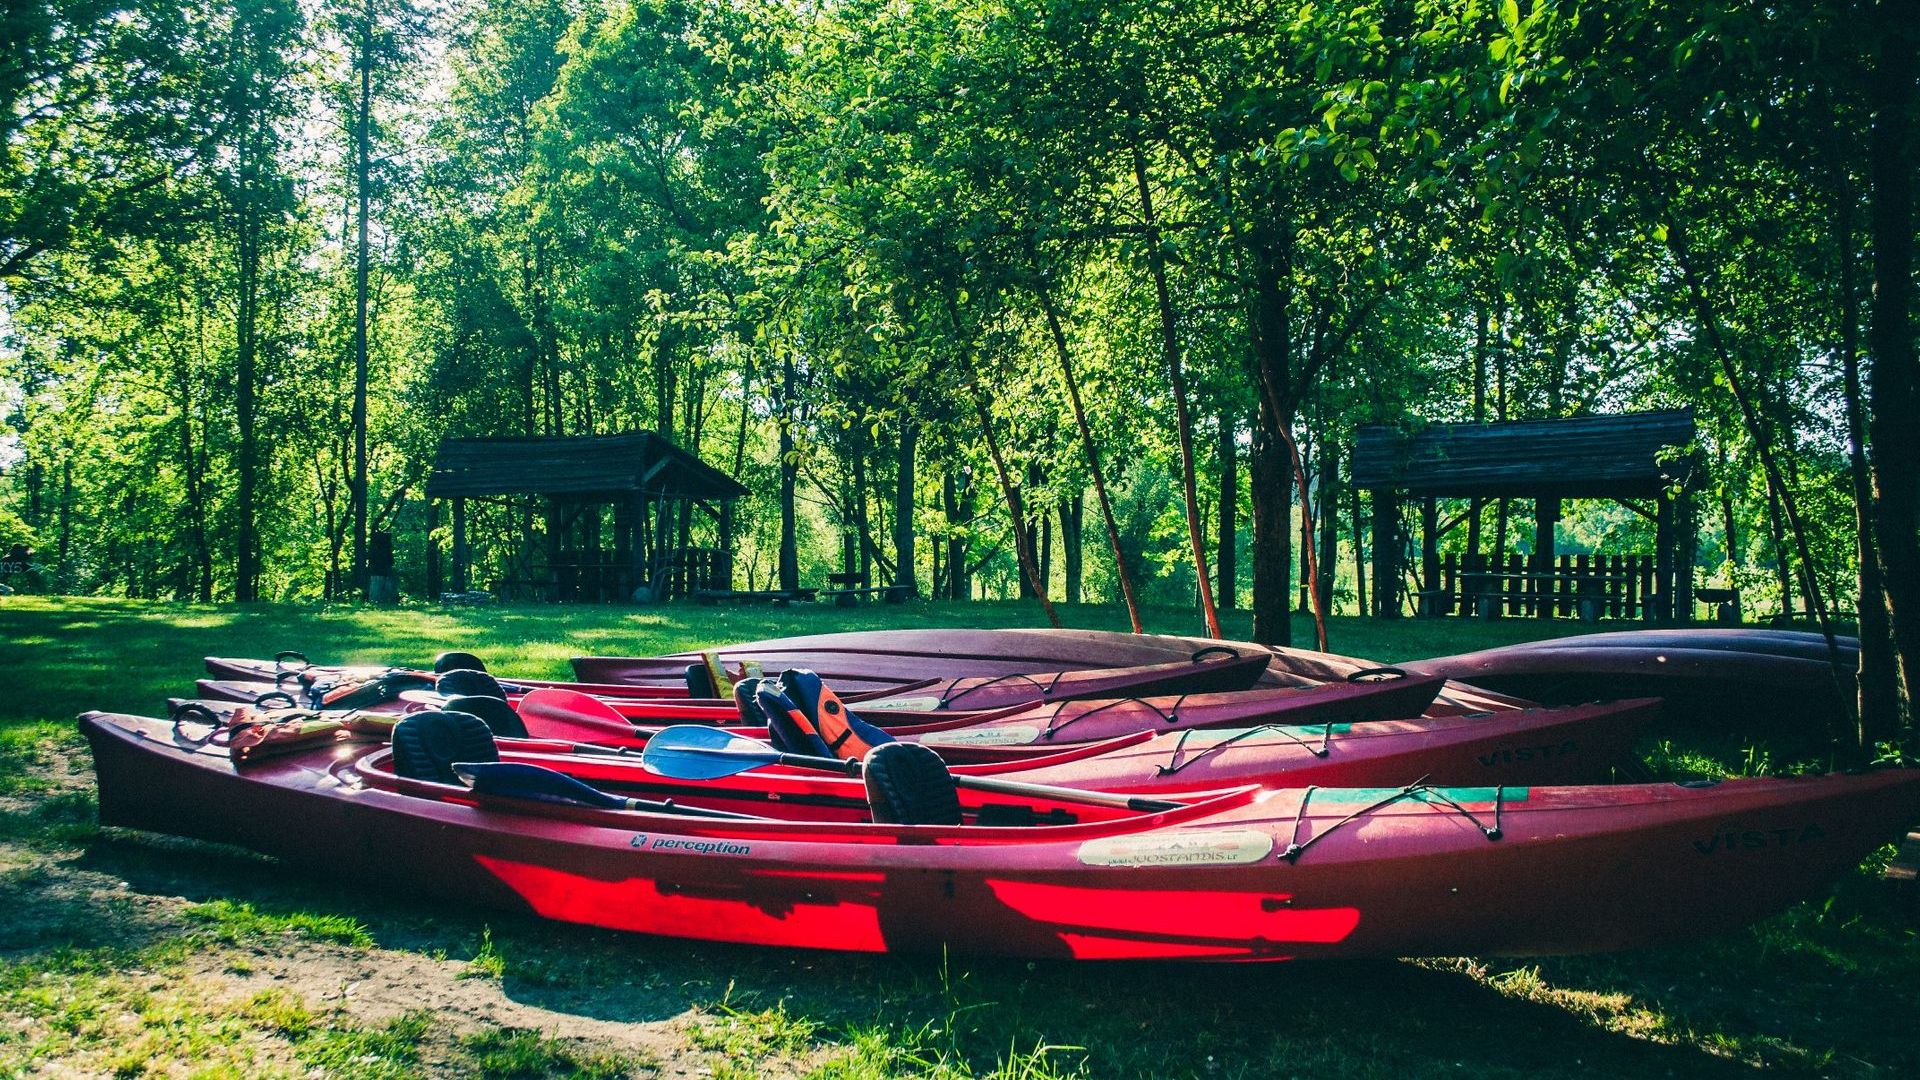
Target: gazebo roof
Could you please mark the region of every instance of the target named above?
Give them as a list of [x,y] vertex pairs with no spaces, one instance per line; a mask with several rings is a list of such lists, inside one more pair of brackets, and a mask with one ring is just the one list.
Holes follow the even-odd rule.
[[1609,498],[1651,497],[1686,476],[1690,462],[1674,452],[1692,442],[1696,427],[1691,409],[1539,420],[1486,423],[1437,423],[1409,432],[1385,426],[1366,427],[1357,432],[1353,461],[1354,484],[1363,489],[1399,490],[1413,496]]
[[453,438],[441,440],[425,493],[433,498],[470,497],[527,494],[613,500],[639,493],[729,502],[749,493],[741,484],[654,431],[637,431],[602,435],[530,437]]

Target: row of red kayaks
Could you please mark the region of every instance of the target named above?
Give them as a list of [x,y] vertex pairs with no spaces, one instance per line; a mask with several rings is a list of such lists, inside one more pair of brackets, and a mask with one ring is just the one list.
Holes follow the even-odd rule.
[[947,948],[1045,957],[1237,959],[1419,954],[1579,952],[1623,947],[1734,926],[1814,894],[1920,818],[1920,777],[1912,770],[1695,784],[1617,782],[1645,775],[1631,751],[1670,688],[1699,694],[1721,662],[1729,679],[1794,678],[1810,644],[1796,635],[1649,632],[1561,642],[1510,665],[1539,684],[1559,665],[1568,685],[1613,670],[1611,699],[1539,703],[1447,679],[1462,663],[1499,675],[1500,657],[1451,658],[1392,669],[1340,657],[1194,639],[1073,632],[948,630],[832,635],[748,643],[705,655],[577,659],[575,684],[493,676],[470,654],[447,654],[435,669],[321,667],[294,653],[260,661],[210,657],[195,698],[174,700],[170,719],[93,712],[81,718],[99,773],[102,822],[220,840],[390,886],[599,926],[715,940],[859,950]]

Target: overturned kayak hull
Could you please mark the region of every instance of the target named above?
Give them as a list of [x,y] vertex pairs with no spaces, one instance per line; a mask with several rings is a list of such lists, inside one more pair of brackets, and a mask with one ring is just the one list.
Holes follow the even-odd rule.
[[1822,740],[1848,725],[1857,654],[1844,653],[1840,671],[1829,663],[1824,645],[1803,641],[1756,641],[1754,636],[1769,632],[1656,631],[1595,635],[1606,640],[1586,644],[1579,638],[1530,643],[1410,663],[1403,667],[1551,705],[1610,698],[1656,696],[1667,700],[1666,715],[1672,723],[1703,729],[1811,742]]
[[782,820],[720,821],[632,811],[604,811],[474,796],[463,789],[391,777],[372,755],[330,747],[238,767],[223,755],[172,743],[165,723],[96,712],[80,720],[95,755],[102,823],[240,844],[331,875],[350,875],[384,888],[614,929],[751,944],[871,951],[952,951],[1042,958],[1219,960],[1584,952],[1640,945],[1728,929],[1817,893],[1920,815],[1920,781],[1913,772],[1736,782],[1698,788],[1667,784],[1593,788],[1237,789],[1168,811],[1038,827],[910,826]]

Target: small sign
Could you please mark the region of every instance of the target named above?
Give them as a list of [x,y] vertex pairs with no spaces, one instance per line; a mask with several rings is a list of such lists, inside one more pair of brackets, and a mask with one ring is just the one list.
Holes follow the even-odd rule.
[[918,741],[925,745],[940,746],[1011,746],[1026,745],[1038,740],[1042,729],[1033,725],[995,725],[927,733],[919,736]]
[[1274,840],[1270,834],[1251,830],[1192,830],[1144,836],[1108,837],[1091,840],[1082,845],[1077,856],[1081,863],[1091,866],[1127,867],[1225,865],[1254,863],[1267,856],[1273,850]]

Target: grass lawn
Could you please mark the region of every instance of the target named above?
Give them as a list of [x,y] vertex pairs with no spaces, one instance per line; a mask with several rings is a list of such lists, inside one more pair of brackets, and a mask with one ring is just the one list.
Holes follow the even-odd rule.
[[[1841,1075],[1920,1075],[1912,1018],[1920,1011],[1920,948],[1910,904],[1865,868],[1824,903],[1804,905],[1754,928],[1679,947],[1577,959],[1465,959],[1240,967],[1110,966],[765,951],[594,931],[449,904],[401,900],[222,847],[96,827],[90,762],[71,717],[86,707],[157,712],[165,695],[187,691],[204,654],[262,655],[291,647],[326,662],[422,661],[443,648],[471,649],[503,673],[562,676],[574,653],[649,653],[746,638],[894,625],[1034,625],[1040,614],[1028,604],[966,604],[778,609],[519,607],[462,610],[199,606],[10,597],[0,609],[0,1074],[239,1076],[810,1076],[1199,1077],[1745,1073],[1758,1066]],[[1330,627],[1333,650],[1388,662],[1491,646],[1575,624],[1340,620]],[[1063,609],[1071,625],[1123,629],[1121,612],[1087,607]],[[1159,611],[1150,629],[1197,633],[1191,613]]]

